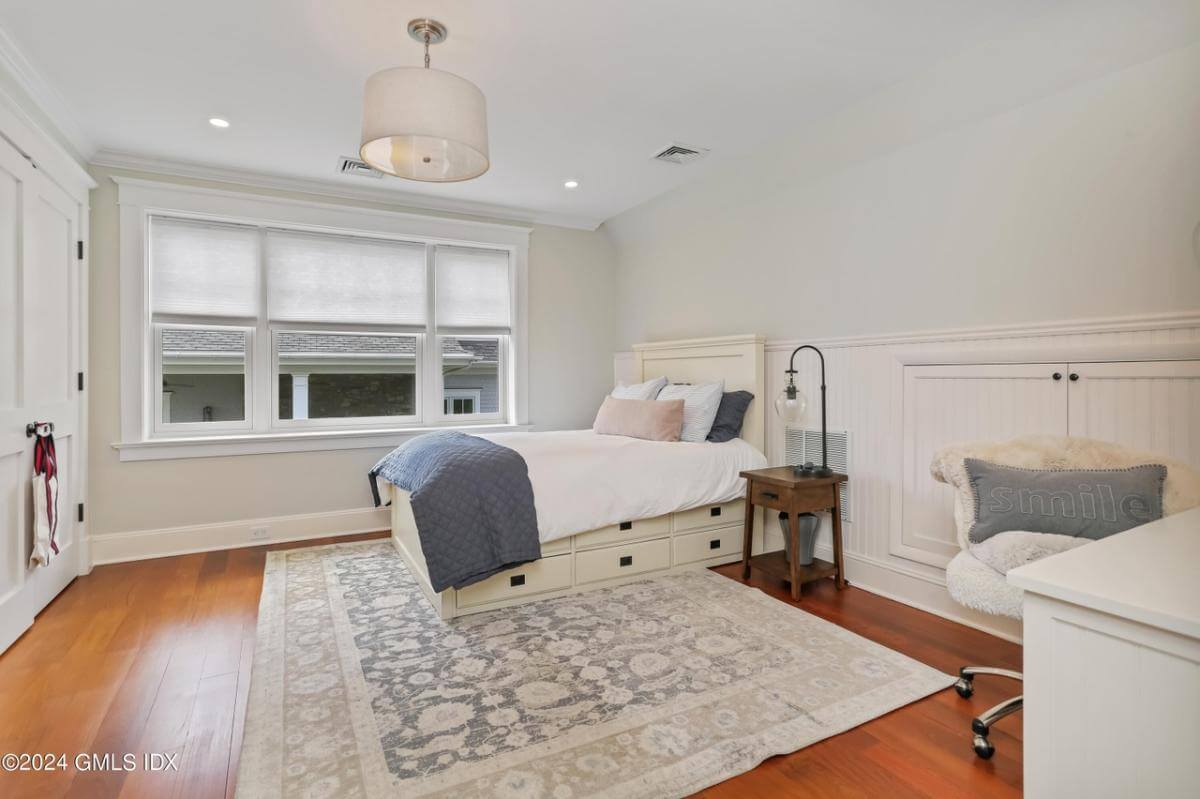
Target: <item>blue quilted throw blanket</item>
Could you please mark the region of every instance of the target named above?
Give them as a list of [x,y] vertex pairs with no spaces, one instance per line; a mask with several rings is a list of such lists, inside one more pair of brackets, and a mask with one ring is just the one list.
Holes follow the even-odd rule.
[[381,459],[368,474],[376,506],[380,505],[377,476],[410,493],[410,501],[433,590],[459,588],[478,582],[500,571],[540,558],[540,547],[533,493],[524,459],[514,450],[477,437],[450,430],[425,434],[409,440]]

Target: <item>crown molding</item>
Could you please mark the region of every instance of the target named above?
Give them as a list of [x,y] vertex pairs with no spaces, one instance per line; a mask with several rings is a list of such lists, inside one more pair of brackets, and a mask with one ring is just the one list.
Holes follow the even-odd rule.
[[291,177],[269,173],[233,169],[197,163],[150,157],[110,150],[101,150],[90,159],[93,166],[237,185],[253,188],[300,193],[326,198],[382,203],[417,212],[428,211],[457,214],[522,223],[541,224],[592,231],[602,223],[601,219],[465,200],[455,200],[368,186],[351,186],[339,182]]
[[[10,35],[0,27],[0,68],[32,102],[51,124],[59,135],[74,150],[69,154],[81,163],[85,163],[96,151],[96,145],[78,121],[64,98],[42,76],[20,49]],[[24,108],[29,123],[40,129],[45,127],[30,116]]]

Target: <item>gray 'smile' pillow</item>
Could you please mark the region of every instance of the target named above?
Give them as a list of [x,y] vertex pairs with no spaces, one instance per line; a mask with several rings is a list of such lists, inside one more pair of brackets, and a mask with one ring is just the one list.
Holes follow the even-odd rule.
[[705,439],[709,442],[721,443],[732,440],[740,436],[745,414],[755,396],[749,391],[740,390],[731,392],[725,392],[722,397],[711,430]]
[[1167,471],[1163,464],[1149,464],[1120,469],[1044,470],[1009,467],[967,457],[964,461],[975,499],[975,521],[968,534],[970,542],[979,543],[998,533],[1016,530],[1100,539],[1160,518],[1163,514],[1162,493]]

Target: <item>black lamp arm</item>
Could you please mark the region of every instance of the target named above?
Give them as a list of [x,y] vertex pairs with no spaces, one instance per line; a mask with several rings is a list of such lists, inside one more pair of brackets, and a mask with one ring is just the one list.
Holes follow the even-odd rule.
[[818,355],[820,363],[821,419],[822,449],[822,460],[821,471],[826,475],[832,472],[828,469],[827,448],[826,399],[826,387],[825,364],[823,353],[816,347],[812,345],[801,345],[792,352],[789,361],[789,368],[786,372],[789,376],[789,398],[794,390],[794,376],[796,372],[794,364],[794,359],[799,352],[806,349],[811,350]]

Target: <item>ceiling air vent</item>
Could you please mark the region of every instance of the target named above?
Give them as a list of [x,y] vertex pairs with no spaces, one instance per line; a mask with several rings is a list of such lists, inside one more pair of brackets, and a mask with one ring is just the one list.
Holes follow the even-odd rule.
[[653,155],[653,159],[664,162],[681,165],[690,163],[703,157],[709,152],[707,148],[695,147],[677,143],[673,143]]
[[350,157],[342,156],[338,162],[338,173],[340,174],[357,176],[378,179],[382,177],[383,173],[373,168],[368,164],[358,159]]

